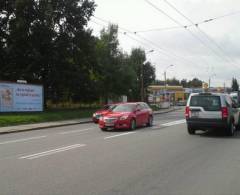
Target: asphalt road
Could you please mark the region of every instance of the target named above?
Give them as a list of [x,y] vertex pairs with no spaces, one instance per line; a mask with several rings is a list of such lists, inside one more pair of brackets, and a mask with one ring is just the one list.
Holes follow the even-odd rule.
[[240,194],[240,135],[230,138],[216,132],[204,133],[199,132],[195,135],[191,136],[187,134],[183,111],[177,111],[155,117],[154,127],[148,128],[140,128],[134,131],[101,132],[96,124],[85,124],[12,134],[0,135],[0,195],[36,195],[40,194],[47,195],[124,195],[166,195],[170,194],[177,195],[190,195],[201,194],[206,195],[219,194],[223,195]]

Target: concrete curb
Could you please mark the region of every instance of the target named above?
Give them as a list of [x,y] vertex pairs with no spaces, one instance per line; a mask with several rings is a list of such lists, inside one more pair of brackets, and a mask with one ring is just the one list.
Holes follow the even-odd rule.
[[183,109],[181,108],[175,108],[171,110],[167,110],[162,112],[157,113],[159,112],[154,113],[154,115],[164,114],[167,113],[179,110]]
[[24,132],[36,130],[38,130],[52,128],[59,127],[68,126],[80,124],[85,124],[92,123],[92,119],[91,122],[89,119],[89,121],[73,122],[73,123],[57,124],[45,126],[39,127],[35,127],[24,129],[14,129],[0,132],[0,135],[13,133]]
[[[1,127],[0,130],[0,135],[3,134],[8,134],[12,133],[25,132],[29,131],[45,129],[59,127],[75,125],[80,124],[84,124],[93,123],[93,121],[91,120],[85,120],[87,121],[71,122],[67,123],[66,121],[66,123],[54,124],[51,125],[51,124],[45,126],[35,127],[24,128],[24,127],[21,129],[14,129],[14,126],[13,129],[10,129],[5,131],[1,131]],[[177,110],[181,110],[181,108],[173,108],[175,109],[167,110],[162,112],[158,112],[154,113],[154,115],[158,115],[167,113],[172,112]],[[34,125],[33,123],[32,125]]]

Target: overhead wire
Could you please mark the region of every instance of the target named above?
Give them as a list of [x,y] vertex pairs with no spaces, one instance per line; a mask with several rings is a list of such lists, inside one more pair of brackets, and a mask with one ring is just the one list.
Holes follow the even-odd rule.
[[[138,37],[143,40],[149,44],[151,44],[151,48],[153,45],[156,49],[157,47],[158,52],[168,57],[174,58],[191,64],[195,64],[197,63],[190,60],[176,54],[172,52],[168,51],[150,40],[149,40],[146,38],[130,30],[120,26],[118,26],[120,30],[124,31],[123,35],[129,36],[127,37],[142,44],[144,44],[143,42],[136,39],[131,36],[128,35],[131,34],[132,34]],[[105,23],[109,23],[111,21],[106,20],[96,16],[94,16],[95,19],[100,20],[100,21]],[[204,59],[201,60],[205,61],[203,62],[209,66],[208,62]]]
[[206,23],[212,22],[216,20],[223,19],[221,18],[229,17],[235,15],[240,14],[240,11],[236,11],[234,12],[233,12],[219,16],[214,17],[212,18],[206,19],[202,21],[196,23],[188,24],[190,25],[178,26],[173,26],[160,28],[156,28],[141,30],[135,31],[135,33],[142,33],[158,31],[165,31],[177,29],[193,27],[194,26],[199,26]]
[[[129,30],[120,26],[118,26],[120,30],[119,33],[138,43],[147,47],[152,49],[152,46],[154,46],[154,50],[161,54],[162,55],[172,59],[173,58],[177,60],[177,61],[181,61],[181,63],[186,63],[186,62],[191,65],[194,64],[196,64],[196,62],[194,62],[188,59],[186,59],[183,57],[177,55],[168,51],[165,51],[165,49],[163,49],[155,43],[141,36],[136,34],[137,33],[132,34],[132,31]],[[104,23],[111,23],[111,21],[108,21],[104,19],[97,17],[93,17]],[[108,27],[108,25],[103,24],[99,24],[99,23],[93,20],[90,21],[100,26],[104,27]],[[129,35],[135,35],[135,36],[140,38],[146,42],[144,42],[131,36]],[[205,63],[209,65],[206,61]]]
[[[145,43],[146,41],[145,39],[145,42],[144,42],[135,38],[129,35],[131,34],[124,31],[123,31],[118,32],[126,36],[130,39],[136,42],[140,43],[140,44],[150,48],[152,48],[152,43],[150,44]],[[154,49],[156,50],[161,54],[168,57],[172,57],[172,55],[167,52],[165,52],[162,50],[160,50],[155,44]],[[103,27],[107,27],[107,25],[100,24],[97,22],[93,20],[90,21],[98,25]],[[175,56],[175,58],[179,58],[179,56]],[[105,22],[107,20],[101,20]],[[129,30],[125,29],[126,30],[129,32],[130,32]]]
[[177,24],[182,27],[184,27],[185,30],[190,34],[191,34],[191,36],[197,40],[205,47],[210,51],[217,57],[223,61],[227,60],[225,59],[221,56],[214,50],[210,47],[201,39],[186,27],[178,21],[169,15],[164,11],[148,0],[145,0],[146,2],[158,11],[170,19]]
[[233,65],[239,68],[235,63],[232,58],[227,55],[222,47],[213,39],[205,32],[201,29],[200,29],[199,25],[194,23],[190,18],[185,15],[180,11],[172,4],[167,0],[162,0],[167,4],[179,14],[187,20],[194,26],[198,29],[198,31],[204,35],[207,39],[207,40],[213,44],[222,52],[228,61],[231,61]]

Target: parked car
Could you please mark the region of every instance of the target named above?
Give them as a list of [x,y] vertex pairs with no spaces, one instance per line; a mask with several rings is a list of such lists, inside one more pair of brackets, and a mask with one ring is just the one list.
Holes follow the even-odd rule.
[[129,129],[133,130],[137,127],[145,125],[150,126],[152,126],[153,120],[153,112],[152,110],[146,103],[142,102],[137,102],[135,103],[123,103],[119,104],[115,107],[109,112],[100,117],[99,122],[99,126],[101,130],[106,130],[110,128],[113,129]]
[[214,130],[224,129],[227,135],[233,136],[235,131],[239,126],[239,111],[237,106],[228,94],[212,93],[198,93],[194,94],[191,94],[188,100],[185,112],[185,115],[187,123],[188,133],[190,134],[194,134],[196,130],[209,130],[216,129]]
[[239,107],[240,104],[240,100],[239,102],[240,98],[239,97],[240,93],[238,92],[234,92],[230,93],[231,98],[232,98]]
[[98,123],[100,117],[105,114],[109,112],[110,110],[116,106],[116,104],[106,104],[108,105],[104,105],[103,108],[102,108],[94,113],[92,117],[92,119],[94,123]]
[[186,106],[186,103],[188,103],[184,100],[179,100],[181,101],[177,101],[176,104],[178,106]]

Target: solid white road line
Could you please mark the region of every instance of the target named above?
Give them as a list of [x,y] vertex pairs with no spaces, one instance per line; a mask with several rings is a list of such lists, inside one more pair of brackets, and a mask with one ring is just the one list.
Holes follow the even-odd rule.
[[162,124],[160,125],[162,126],[166,126],[167,127],[171,126],[185,123],[186,121],[184,118],[183,120],[173,121],[168,123]]
[[86,128],[88,129],[76,130],[68,131],[60,132],[59,134],[63,135],[67,134],[78,133],[91,130],[95,128]]
[[187,121],[184,119],[180,120],[179,120],[166,123],[162,124],[160,123],[154,124],[154,126],[150,129],[158,129],[162,127],[168,127],[181,124],[185,123]]
[[105,137],[103,138],[105,139],[109,139],[117,137],[131,134],[135,133],[137,132],[126,132],[128,133],[124,133],[111,136]]
[[0,145],[8,144],[13,143],[22,142],[26,142],[32,140],[41,139],[46,137],[48,136],[40,136],[36,137],[31,137],[22,139],[14,140],[7,141],[3,142],[0,142]]
[[55,149],[42,152],[29,155],[20,157],[19,159],[26,159],[30,160],[42,157],[47,156],[61,152],[67,151],[68,150],[75,149],[80,147],[87,146],[84,144],[77,144],[68,146],[64,147],[58,148]]

